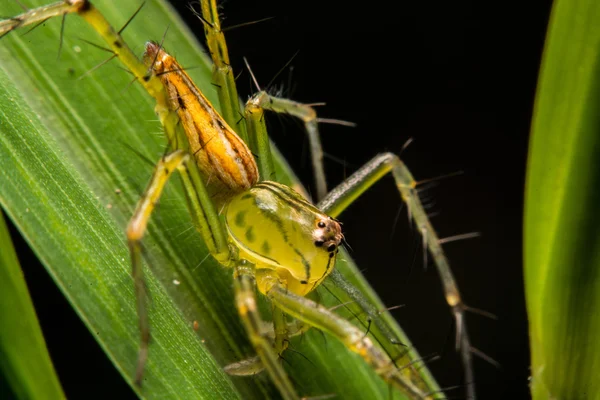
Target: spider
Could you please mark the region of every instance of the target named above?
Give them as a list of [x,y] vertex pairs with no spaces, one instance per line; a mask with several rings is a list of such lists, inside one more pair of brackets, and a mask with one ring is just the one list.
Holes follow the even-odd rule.
[[[360,355],[384,380],[398,388],[411,398],[433,398],[427,382],[413,374],[411,366],[402,366],[358,327],[306,296],[319,286],[334,271],[340,245],[344,237],[337,216],[374,183],[390,172],[412,217],[443,277],[447,299],[457,319],[470,390],[472,385],[468,337],[463,324],[465,307],[460,298],[443,251],[416,193],[416,181],[398,157],[390,153],[380,154],[327,194],[318,147],[317,119],[311,107],[271,96],[260,91],[247,102],[243,118],[239,118],[238,98],[215,2],[203,1],[200,19],[204,25],[214,65],[213,79],[218,90],[222,114],[217,112],[174,58],[165,52],[161,43],[149,42],[146,46],[144,61],[140,62],[123,40],[91,3],[83,0],[73,0],[29,11],[22,15],[0,23],[3,32],[72,12],[78,13],[101,35],[113,52],[143,86],[155,102],[155,111],[166,133],[169,149],[161,158],[128,226],[127,235],[133,269],[137,310],[140,322],[141,342],[135,381],[141,382],[148,355],[150,332],[146,302],[147,293],[142,273],[142,242],[150,217],[168,179],[177,171],[181,173],[189,210],[211,256],[223,266],[232,270],[234,278],[235,304],[258,357],[231,364],[227,372],[238,374],[265,369],[283,397],[287,399],[300,398],[278,359],[288,349],[290,337],[302,334],[311,326],[338,338],[346,347]],[[291,114],[303,119],[314,146],[313,159],[320,201],[314,205],[288,186],[274,181],[277,175],[263,118],[264,110]],[[255,297],[258,289],[272,304],[272,327],[266,327]],[[357,294],[354,300],[364,303]]]

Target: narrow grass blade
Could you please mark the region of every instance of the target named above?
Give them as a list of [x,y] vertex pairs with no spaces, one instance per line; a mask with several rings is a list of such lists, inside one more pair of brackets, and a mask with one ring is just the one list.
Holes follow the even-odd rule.
[[534,399],[563,398],[600,399],[600,339],[600,227],[600,2],[593,0],[558,0],[554,4],[538,86],[529,155],[525,215],[525,274],[532,355],[531,388]]
[[2,285],[0,292],[0,355],[0,367],[7,382],[16,396],[21,399],[41,400],[46,399],[64,399],[65,397],[49,356],[30,296],[2,213],[0,211],[0,281]]

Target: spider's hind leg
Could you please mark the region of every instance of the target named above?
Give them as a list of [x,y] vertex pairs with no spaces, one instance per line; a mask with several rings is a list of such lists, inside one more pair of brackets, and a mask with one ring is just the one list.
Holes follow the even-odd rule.
[[225,39],[220,20],[216,0],[206,0],[201,2],[201,14],[194,10],[204,26],[207,43],[213,63],[213,84],[216,86],[221,107],[221,113],[226,121],[249,146],[253,154],[257,155],[257,162],[262,180],[276,180],[268,135],[264,121],[264,110],[282,114],[287,114],[299,119],[303,122],[308,135],[315,179],[317,187],[317,199],[323,198],[327,191],[323,162],[323,154],[318,129],[318,119],[315,111],[312,106],[273,96],[264,91],[259,91],[247,102],[243,114],[240,109],[238,94]]

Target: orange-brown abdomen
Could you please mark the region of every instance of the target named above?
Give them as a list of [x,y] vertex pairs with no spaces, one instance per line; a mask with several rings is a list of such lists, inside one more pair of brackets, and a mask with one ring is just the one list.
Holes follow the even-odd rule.
[[206,183],[219,198],[223,199],[248,189],[258,182],[259,176],[257,166],[253,156],[248,147],[240,137],[234,132],[201,92],[176,60],[162,49],[157,43],[147,42],[144,57],[144,61],[161,80],[167,91],[169,98],[171,111],[176,111],[180,119],[189,143],[189,150],[193,155],[205,179]]

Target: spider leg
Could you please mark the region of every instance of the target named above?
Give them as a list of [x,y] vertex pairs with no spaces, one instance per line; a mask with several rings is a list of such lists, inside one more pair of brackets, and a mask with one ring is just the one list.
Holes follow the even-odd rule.
[[[465,373],[465,380],[467,388],[467,398],[475,399],[474,371],[473,373],[471,346],[465,322],[465,314],[468,308],[462,300],[457,284],[437,234],[432,225],[420,200],[416,189],[417,183],[408,169],[398,156],[391,153],[384,153],[376,156],[334,189],[316,206],[329,215],[335,217],[342,213],[356,199],[388,173],[392,174],[401,197],[407,206],[409,215],[423,238],[423,244],[431,256],[441,278],[446,300],[456,322],[456,347],[460,352]],[[370,315],[377,322],[378,316]]]
[[251,264],[241,261],[234,268],[234,279],[235,301],[239,314],[248,333],[250,340],[272,380],[279,390],[283,398],[287,400],[300,400],[285,371],[279,361],[279,357],[274,348],[272,342],[261,328],[264,325],[257,307],[255,269]]
[[273,283],[266,293],[267,297],[279,308],[288,314],[339,339],[347,348],[358,354],[386,381],[395,386],[414,399],[432,399],[420,386],[418,382],[414,382],[403,373],[402,368],[398,368],[390,357],[372,342],[370,338],[360,329],[328,309],[307,298],[299,296],[290,292],[273,278]]
[[150,339],[150,333],[146,303],[147,294],[143,276],[141,242],[147,230],[147,225],[167,182],[176,170],[181,171],[190,211],[197,226],[211,254],[223,265],[228,265],[230,256],[223,230],[218,219],[218,216],[202,182],[196,167],[189,153],[184,150],[176,150],[162,157],[156,166],[151,179],[143,195],[137,204],[134,214],[127,227],[127,236],[132,262],[132,274],[135,286],[136,305],[139,318],[139,326],[141,338],[135,381],[140,384],[148,354],[148,346]]
[[303,123],[307,132],[309,140],[318,199],[323,198],[327,191],[325,175],[323,165],[323,152],[319,135],[317,114],[312,106],[273,96],[264,91],[260,90],[249,99],[242,114],[240,110],[239,99],[229,57],[225,38],[219,17],[219,11],[215,0],[201,1],[201,12],[192,9],[204,26],[209,52],[213,61],[213,83],[217,89],[222,115],[227,122],[248,145],[254,154],[258,155],[257,162],[262,180],[276,180],[275,171],[271,151],[271,146],[264,120],[264,110],[282,114],[287,114],[300,119]]

